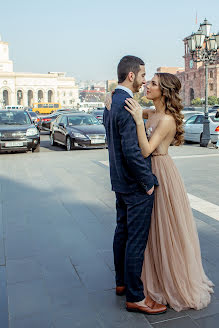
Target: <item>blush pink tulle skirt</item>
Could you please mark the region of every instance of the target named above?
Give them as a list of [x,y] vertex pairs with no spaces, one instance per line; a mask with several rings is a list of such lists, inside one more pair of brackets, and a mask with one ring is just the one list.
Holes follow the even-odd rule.
[[150,295],[157,303],[167,304],[176,311],[179,311],[191,308],[199,310],[205,307],[210,303],[213,284],[206,276],[203,269],[201,257],[200,246],[195,222],[185,188],[184,184],[178,171],[172,159],[168,154],[164,155],[155,154],[152,158],[152,167],[153,173],[158,177],[159,185],[155,191],[155,198],[150,231],[146,249],[142,273],[142,280],[144,284],[145,295]]

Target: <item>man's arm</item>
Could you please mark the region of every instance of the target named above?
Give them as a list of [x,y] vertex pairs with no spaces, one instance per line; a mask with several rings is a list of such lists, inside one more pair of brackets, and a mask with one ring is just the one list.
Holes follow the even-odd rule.
[[141,150],[138,144],[138,140],[135,123],[131,115],[125,109],[123,105],[118,116],[118,120],[119,132],[121,136],[121,141],[123,154],[132,173],[136,178],[137,182],[146,190],[146,192],[150,190],[154,185],[154,177],[151,171],[146,170],[145,161],[141,153]]

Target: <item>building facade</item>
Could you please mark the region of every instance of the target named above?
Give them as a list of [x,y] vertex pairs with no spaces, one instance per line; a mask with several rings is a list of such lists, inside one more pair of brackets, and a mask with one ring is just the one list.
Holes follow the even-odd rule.
[[[196,98],[200,98],[204,103],[205,95],[205,68],[203,62],[197,63],[193,62],[192,57],[189,51],[187,38],[184,39],[185,52],[183,57],[185,62],[185,68],[184,72],[177,71],[176,76],[180,79],[182,86],[182,90],[181,94],[184,105],[187,106],[191,105],[192,100]],[[209,65],[208,74],[208,96],[215,96],[219,99],[219,54],[218,52],[216,63],[212,65]]]
[[25,107],[31,107],[34,102],[60,102],[62,107],[76,107],[79,102],[79,95],[78,88],[73,77],[66,77],[65,72],[49,72],[48,74],[28,73],[18,73],[13,71],[13,62],[9,58],[9,50],[8,43],[0,40],[0,107],[3,107],[7,105],[22,105]]

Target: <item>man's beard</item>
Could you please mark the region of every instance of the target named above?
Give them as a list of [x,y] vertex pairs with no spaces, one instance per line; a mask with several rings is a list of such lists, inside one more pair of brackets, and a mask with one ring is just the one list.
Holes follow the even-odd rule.
[[133,88],[135,92],[139,92],[140,87],[141,89],[142,83],[140,84],[138,83],[136,77],[135,80],[133,82]]

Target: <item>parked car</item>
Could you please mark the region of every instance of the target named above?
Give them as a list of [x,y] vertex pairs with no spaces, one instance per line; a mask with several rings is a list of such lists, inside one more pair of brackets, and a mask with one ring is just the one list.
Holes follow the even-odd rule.
[[[202,139],[203,128],[204,114],[197,113],[195,114],[186,120],[184,128],[185,133],[184,136],[185,141],[196,142],[200,143],[201,137]],[[209,115],[210,129],[210,136],[211,140],[213,143],[217,143],[219,139],[219,118],[215,118],[215,113],[210,113]]]
[[103,119],[104,107],[102,108],[103,107],[95,109],[91,112],[92,115],[102,123],[103,123]]
[[66,146],[67,151],[77,148],[104,148],[107,146],[106,141],[106,135],[104,126],[93,116],[89,114],[83,113],[64,113],[57,117],[57,118],[53,123],[52,130],[50,135],[51,145],[60,144]]
[[28,111],[28,113],[30,116],[32,121],[38,129],[40,131],[42,127],[41,128],[41,124],[40,119],[36,113],[32,111]]
[[184,111],[183,109],[182,113],[184,116],[183,122],[185,123],[188,119],[190,117],[194,115],[195,114],[202,114],[202,112],[186,111],[188,110]]
[[54,113],[45,115],[39,115],[40,122],[41,128],[41,130],[48,131],[50,131],[50,126],[51,122],[55,120],[61,113],[57,112]]
[[70,112],[68,111],[73,112],[80,112],[76,109],[68,108],[62,108],[60,109],[59,109],[55,112]]
[[38,129],[34,125],[28,112],[21,110],[0,110],[0,151],[5,151],[28,150],[32,150],[32,152],[40,152],[40,137]]

